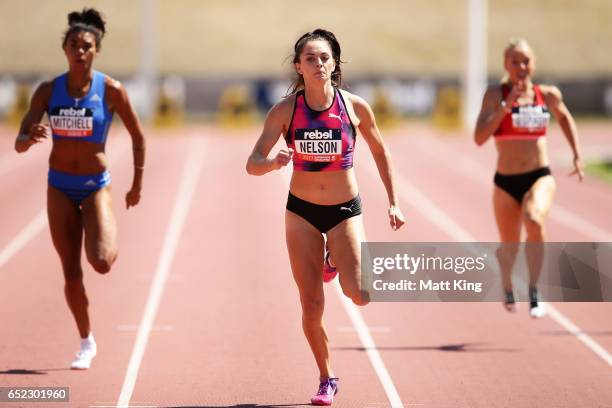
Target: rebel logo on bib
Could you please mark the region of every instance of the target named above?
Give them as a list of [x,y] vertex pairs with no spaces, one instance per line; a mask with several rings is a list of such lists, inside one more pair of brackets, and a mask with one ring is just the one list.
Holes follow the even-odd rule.
[[66,137],[87,137],[93,135],[93,110],[88,108],[60,107],[55,107],[50,114],[50,118],[53,134]]
[[319,129],[296,129],[295,134],[295,152],[301,160],[316,162],[332,162],[341,159],[342,151],[342,140],[341,129],[317,128]]

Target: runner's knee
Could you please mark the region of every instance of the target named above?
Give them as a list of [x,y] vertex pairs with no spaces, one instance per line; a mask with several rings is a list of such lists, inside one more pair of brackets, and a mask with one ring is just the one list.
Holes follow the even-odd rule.
[[302,305],[303,321],[318,321],[322,318],[324,307],[324,302],[322,299],[312,298],[302,299]]
[[528,240],[537,240],[543,237],[544,233],[543,215],[537,211],[532,211],[526,212],[524,221],[527,234]]
[[90,262],[95,271],[101,274],[105,274],[109,272],[114,261],[114,258],[108,257],[99,257],[101,258],[96,258],[92,260],[90,260]]
[[68,287],[76,287],[83,284],[83,275],[81,271],[76,272],[76,271],[73,273],[65,274],[65,286]]
[[368,304],[370,302],[368,293],[364,291],[361,291],[359,295],[355,297],[351,298],[351,299],[355,305],[360,306],[364,306]]
[[496,254],[497,258],[503,260],[514,259],[517,255],[519,251],[519,243],[503,243],[496,249]]
[[79,296],[84,294],[85,290],[83,282],[83,278],[82,274],[80,275],[73,275],[65,278],[64,292],[68,297],[72,298],[75,296]]
[[68,260],[70,261],[64,260],[62,262],[62,267],[65,280],[66,283],[71,282],[71,284],[75,282],[82,282],[83,278],[83,273],[82,268],[80,264],[80,260],[76,259],[74,260]]
[[369,297],[366,291],[362,291],[359,284],[355,285],[343,285],[341,284],[342,290],[345,296],[351,299],[354,304],[360,306],[366,306],[369,302]]

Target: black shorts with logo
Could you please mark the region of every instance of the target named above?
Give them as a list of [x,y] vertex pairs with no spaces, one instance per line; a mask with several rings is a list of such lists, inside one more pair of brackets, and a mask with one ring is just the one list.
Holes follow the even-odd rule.
[[343,203],[331,205],[324,205],[316,204],[300,199],[289,192],[286,209],[303,218],[316,228],[322,233],[326,233],[341,222],[347,219],[362,214],[361,200],[359,195],[348,201]]

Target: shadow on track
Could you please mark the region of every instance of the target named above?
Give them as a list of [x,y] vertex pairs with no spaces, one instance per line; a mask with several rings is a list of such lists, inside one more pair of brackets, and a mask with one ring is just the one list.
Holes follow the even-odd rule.
[[[487,343],[461,343],[459,344],[451,344],[435,346],[414,346],[400,347],[402,346],[394,347],[377,347],[374,349],[381,351],[424,351],[429,350],[433,351],[454,352],[517,352],[521,350],[517,348],[482,348]],[[358,351],[365,351],[368,349],[364,347],[337,347],[333,350]]]
[[73,371],[69,368],[54,368],[32,369],[23,369],[9,369],[4,371],[0,371],[0,375],[46,375],[52,371]]
[[287,404],[269,405],[247,404],[228,405],[220,406],[169,406],[165,408],[269,408],[288,407],[311,406],[311,404],[307,404]]
[[579,334],[585,334],[591,336],[612,336],[612,331],[580,331],[575,333],[571,333],[567,331],[563,330],[557,330],[553,331],[544,331],[540,333],[544,335],[555,336],[573,336]]

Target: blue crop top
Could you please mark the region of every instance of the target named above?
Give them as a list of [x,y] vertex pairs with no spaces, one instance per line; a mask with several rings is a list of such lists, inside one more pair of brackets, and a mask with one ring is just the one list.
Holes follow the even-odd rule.
[[109,110],[105,100],[105,75],[100,72],[94,71],[91,85],[87,95],[81,98],[73,98],[68,93],[67,80],[68,74],[66,73],[54,79],[51,97],[49,103],[47,112],[50,119],[53,139],[72,139],[102,144],[106,142],[108,132],[112,119],[112,114]]

